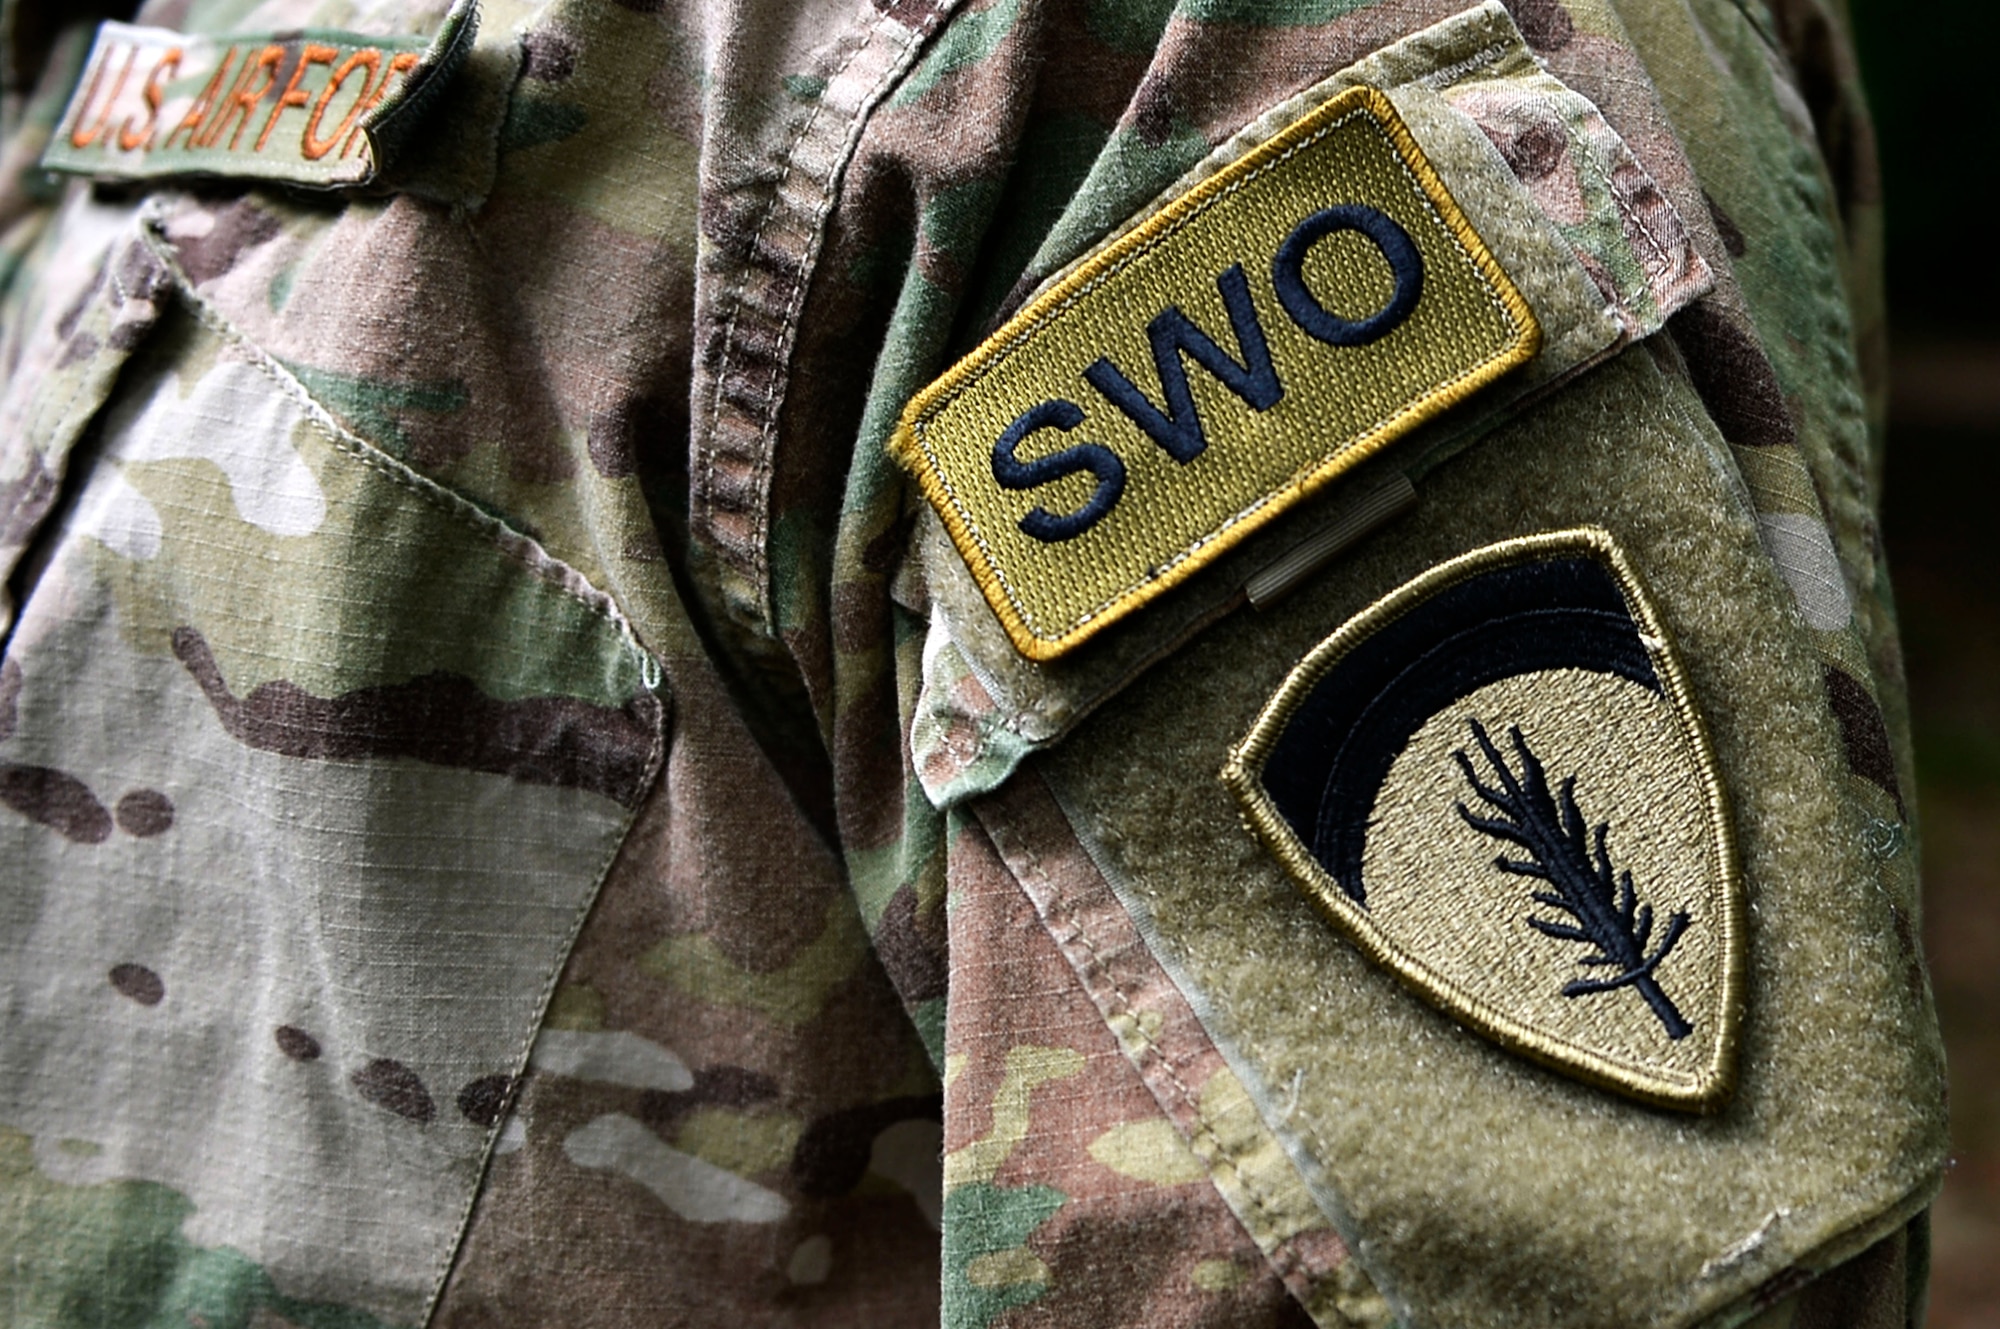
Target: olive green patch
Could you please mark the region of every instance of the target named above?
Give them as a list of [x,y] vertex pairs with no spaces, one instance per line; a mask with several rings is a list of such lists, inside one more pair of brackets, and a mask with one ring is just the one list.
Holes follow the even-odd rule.
[[44,168],[115,180],[204,174],[326,187],[362,185],[376,178],[392,145],[399,143],[437,88],[461,62],[475,35],[477,8],[470,0],[459,0],[434,38],[380,37],[316,29],[268,34],[195,35],[110,21],[100,24],[93,48],[41,163]]
[[1459,1022],[1540,1063],[1655,1104],[1705,1112],[1721,1107],[1732,1091],[1742,972],[1742,903],[1731,830],[1709,745],[1677,660],[1631,569],[1606,532],[1588,528],[1499,542],[1432,569],[1354,616],[1305,656],[1273,696],[1222,771],[1253,827],[1315,904],[1368,955]]
[[1541,334],[1524,300],[1447,192],[1385,95],[1360,86],[1335,97],[1171,203],[1073,271],[910,403],[890,448],[918,479],[1015,646],[1030,659],[1054,658],[1169,588],[1390,442],[1535,355]]

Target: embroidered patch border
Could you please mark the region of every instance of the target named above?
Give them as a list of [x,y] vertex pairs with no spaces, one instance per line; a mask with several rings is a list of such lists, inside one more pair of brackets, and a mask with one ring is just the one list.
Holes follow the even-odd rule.
[[[1228,759],[1219,775],[1241,804],[1247,824],[1277,858],[1311,902],[1363,952],[1431,1004],[1511,1051],[1569,1075],[1654,1105],[1703,1113],[1718,1110],[1733,1095],[1743,994],[1744,905],[1733,830],[1710,739],[1689,694],[1685,674],[1633,567],[1607,531],[1586,527],[1511,539],[1476,550],[1440,565],[1386,595],[1342,624],[1292,669]],[[1442,976],[1435,967],[1397,944],[1378,927],[1364,903],[1330,873],[1300,839],[1263,782],[1265,764],[1301,707],[1320,683],[1356,648],[1440,593],[1499,569],[1582,554],[1600,562],[1622,595],[1666,701],[1693,753],[1700,783],[1722,969],[1717,1033],[1698,1074],[1674,1075],[1615,1059],[1560,1033],[1527,1024]],[[1480,755],[1460,759],[1489,784],[1496,778],[1492,759],[1536,764],[1502,735],[1493,735]],[[1667,919],[1646,974],[1671,949],[1685,923]],[[1461,814],[1476,830],[1493,812],[1482,797],[1466,796]],[[1672,1038],[1678,1013],[1643,994]],[[1550,903],[1538,896],[1533,907],[1524,882],[1522,921],[1535,928],[1526,910]],[[1559,920],[1548,936],[1577,940]],[[1602,989],[1580,982],[1573,996]],[[1644,903],[1628,898],[1617,902],[1634,911]]]
[[[913,474],[1017,650],[1034,661],[1054,659],[1187,578],[1287,510],[1405,434],[1535,355],[1541,336],[1530,307],[1455,203],[1383,92],[1367,86],[1349,88],[1201,183],[1079,266],[911,401],[888,447]],[[1294,470],[1251,491],[1230,483],[1227,515],[1188,538],[1128,534],[1114,555],[1077,555],[1058,576],[1040,575],[1035,598],[1061,601],[1040,611],[1030,604],[1018,558],[996,549],[997,530],[984,529],[933,436],[968,396],[983,391],[1011,400],[1022,388],[1013,381],[1038,373],[1015,362],[1054,330],[1077,336],[1079,312],[1119,298],[1123,276],[1200,220],[1358,120],[1371,124],[1407,182],[1454,249],[1453,270],[1434,279],[1463,281],[1467,271],[1503,332],[1494,346],[1446,347],[1439,373],[1417,390],[1391,387],[1385,410],[1350,433],[1303,444]],[[1372,205],[1328,198],[1270,257],[1277,304],[1304,334],[1329,347],[1361,346],[1388,335],[1419,301],[1407,268],[1417,249],[1408,234]],[[1014,450],[1036,430],[1070,431],[1084,418],[1074,403],[1059,398],[1004,413],[1014,425],[983,435],[977,420],[951,443],[961,482],[1010,490],[1033,488],[1087,472],[1098,481],[1090,499],[1061,516],[1037,507],[1018,523],[1029,538],[1051,544],[1073,540],[1100,522],[1126,495],[1126,467],[1110,449],[1086,440],[1023,463]],[[1246,363],[1239,364],[1171,304],[1146,329],[1162,370],[1187,355],[1255,412],[1275,403],[1268,351],[1239,262],[1212,277]],[[1377,313],[1350,322],[1324,308],[1299,280],[1305,250],[1321,238],[1356,231],[1373,244],[1393,275],[1393,292]],[[1206,446],[1185,432],[1194,416],[1185,378],[1161,384],[1174,414],[1162,413],[1103,355],[1078,376],[1183,466]],[[992,448],[990,478],[966,460]],[[1154,508],[1170,507],[1174,495],[1155,492]]]

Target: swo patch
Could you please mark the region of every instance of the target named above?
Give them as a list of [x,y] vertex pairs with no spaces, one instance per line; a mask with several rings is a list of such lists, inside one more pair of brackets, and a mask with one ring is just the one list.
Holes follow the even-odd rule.
[[1607,532],[1584,527],[1492,544],[1430,570],[1350,619],[1294,667],[1228,760],[1221,777],[1241,801],[1249,823],[1312,901],[1369,956],[1458,1022],[1541,1064],[1656,1105],[1708,1112],[1731,1096],[1742,985],[1743,907],[1730,822],[1712,754],[1679,664],[1632,568]]
[[462,59],[476,32],[478,7],[470,0],[458,0],[434,38],[380,37],[318,29],[271,34],[200,35],[105,20],[42,160],[43,168],[114,180],[184,175],[219,175],[324,187],[366,185],[378,175],[388,151]]
[[915,475],[1017,649],[1033,660],[1053,659],[1171,587],[1398,437],[1534,355],[1540,334],[1529,307],[1445,189],[1384,94],[1360,86],[1331,99],[1120,237],[1036,300],[908,405],[890,450]]

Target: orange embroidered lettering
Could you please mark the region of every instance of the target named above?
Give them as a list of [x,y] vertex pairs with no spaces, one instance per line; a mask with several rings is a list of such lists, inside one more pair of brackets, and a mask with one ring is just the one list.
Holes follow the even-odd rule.
[[45,126],[39,156],[43,169],[103,178],[141,179],[200,173],[323,186],[363,185],[376,176],[372,128],[406,101],[430,69],[428,53],[465,41],[473,7],[470,0],[452,0],[449,25],[428,43],[416,35],[377,37],[323,30],[246,31],[214,38],[106,20],[70,67],[66,102]]
[[139,49],[136,45],[130,48],[125,63],[104,103],[95,125],[86,132],[84,126],[90,103],[94,98],[103,73],[103,67],[113,59],[112,51],[108,49],[94,72],[89,93],[79,108],[77,120],[70,136],[71,145],[79,149],[88,148],[100,138],[108,127],[110,115],[124,87],[136,59]]
[[[416,53],[404,52],[394,56],[388,68],[360,109],[360,113],[363,118],[382,101],[396,76],[413,68],[420,63],[420,57]],[[364,134],[359,125],[350,135],[342,151],[342,158],[350,155]]]
[[169,72],[177,72],[183,56],[182,48],[174,47],[169,49],[156,64],[142,88],[142,95],[147,108],[145,121],[135,131],[130,116],[124,121],[118,140],[120,149],[127,152],[150,148],[159,114],[164,98],[163,82]]
[[330,65],[335,56],[339,54],[338,48],[308,42],[302,46],[299,58],[285,87],[256,142],[253,151],[263,151],[280,118],[289,107],[305,107],[310,99],[310,93],[299,86],[308,67],[315,64]]
[[[281,45],[267,45],[258,54],[254,61],[246,59],[234,87],[212,123],[203,133],[203,147],[214,147],[233,120],[237,127],[230,139],[228,150],[234,151],[250,121],[251,110],[269,91],[276,82],[276,68],[286,53]],[[250,84],[260,72],[263,80],[252,91]]]
[[94,135],[86,135],[83,129],[91,102],[95,99],[102,78],[104,67],[110,57],[106,56],[93,66],[89,89],[78,105],[75,120],[70,137],[71,144],[78,148],[87,148],[94,139]]
[[193,151],[198,145],[202,124],[222,92],[226,77],[237,53],[236,48],[232,46],[226,52],[215,73],[163,144],[163,149],[172,149],[175,139],[184,133],[188,134],[187,150]]
[[[381,72],[381,50],[370,47],[357,50],[336,69],[317,102],[302,135],[302,152],[307,161],[317,161],[333,149],[354,124],[367,100],[375,76]],[[356,68],[363,65],[367,67],[361,92],[353,106],[330,136],[321,140],[316,134],[321,120],[333,97]]]

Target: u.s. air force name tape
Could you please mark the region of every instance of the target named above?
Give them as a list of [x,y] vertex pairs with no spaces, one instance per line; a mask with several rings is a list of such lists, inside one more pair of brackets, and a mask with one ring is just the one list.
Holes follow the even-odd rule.
[[437,33],[428,39],[366,36],[318,29],[269,34],[197,35],[108,21],[101,24],[89,57],[41,163],[44,168],[108,179],[137,179],[184,175],[230,176],[323,187],[369,184],[384,165],[385,149],[468,51],[478,22],[474,0],[458,0]]
[[1052,659],[1180,581],[1395,438],[1534,356],[1540,334],[1527,304],[1455,204],[1383,93],[1363,86],[1341,94],[1163,208],[1052,287],[908,405],[891,449],[916,476],[1016,647],[1032,660]]

